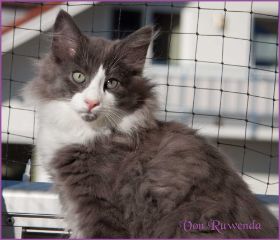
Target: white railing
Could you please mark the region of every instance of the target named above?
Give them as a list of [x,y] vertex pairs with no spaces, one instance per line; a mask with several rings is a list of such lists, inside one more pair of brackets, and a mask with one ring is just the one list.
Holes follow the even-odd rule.
[[61,216],[60,215],[61,212],[58,197],[51,189],[51,184],[47,183],[39,183],[12,181],[3,181],[2,201],[2,225],[3,237],[21,238],[24,231],[30,231],[39,230],[44,233],[48,233],[55,232],[60,233],[64,232],[65,225]]

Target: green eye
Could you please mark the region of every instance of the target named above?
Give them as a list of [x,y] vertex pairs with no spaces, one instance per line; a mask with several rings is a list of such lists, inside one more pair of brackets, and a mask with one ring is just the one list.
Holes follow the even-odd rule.
[[76,81],[78,83],[83,83],[85,80],[85,75],[83,73],[79,72],[73,72],[72,76],[74,81]]
[[119,85],[119,81],[115,79],[112,78],[112,79],[107,80],[105,84],[105,88],[109,89],[113,89],[117,87]]

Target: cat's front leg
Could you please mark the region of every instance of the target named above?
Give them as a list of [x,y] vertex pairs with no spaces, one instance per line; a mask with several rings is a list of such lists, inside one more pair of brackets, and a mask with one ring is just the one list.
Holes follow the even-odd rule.
[[61,203],[65,206],[66,216],[66,220],[69,224],[69,228],[71,228],[72,232],[71,238],[120,237],[128,237],[124,222],[122,213],[114,203],[114,193],[112,190],[112,182],[110,171],[115,167],[107,162],[105,157],[93,148],[85,145],[74,144],[63,148],[56,153],[56,157],[52,160],[51,164],[55,171],[55,182],[58,187],[59,194],[61,199]]

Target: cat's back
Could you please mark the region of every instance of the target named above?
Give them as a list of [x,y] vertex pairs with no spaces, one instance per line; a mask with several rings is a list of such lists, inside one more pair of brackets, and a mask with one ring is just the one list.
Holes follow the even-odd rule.
[[189,167],[188,163],[193,161],[195,161],[195,164],[199,164],[212,165],[214,161],[209,158],[213,158],[224,163],[222,164],[228,164],[223,159],[217,150],[207,142],[204,138],[200,137],[197,131],[177,122],[167,122],[157,121],[157,127],[143,134],[143,139],[138,150],[141,155],[141,151],[146,154],[148,154],[152,157],[150,159],[152,163],[158,161],[164,163],[177,164],[181,163],[181,169],[187,166]]
[[158,151],[165,150],[175,150],[176,145],[176,149],[185,148],[183,149],[197,148],[202,144],[201,140],[197,135],[196,131],[180,123],[174,122],[167,122],[157,121],[156,127],[151,130],[142,133],[143,137],[142,145],[146,147],[148,146],[152,146],[156,145]]
[[[246,185],[231,166],[222,154],[201,137],[193,130],[181,124],[172,122],[158,122],[157,128],[143,133],[143,139],[137,150],[125,161],[122,170],[121,180],[118,185],[118,191],[120,195],[120,203],[124,207],[127,219],[131,222],[133,237],[142,236],[144,231],[147,236],[156,236],[183,237],[192,236],[178,228],[178,223],[185,219],[195,222],[205,224],[211,219],[217,219],[222,222],[233,221],[237,222],[250,223],[252,218],[262,224],[263,228],[261,232],[226,232],[224,236],[251,236],[274,236],[276,233],[274,228],[275,220],[257,201]],[[143,225],[142,219],[146,219],[147,228]],[[166,228],[162,230],[162,226],[169,226],[171,232]]]

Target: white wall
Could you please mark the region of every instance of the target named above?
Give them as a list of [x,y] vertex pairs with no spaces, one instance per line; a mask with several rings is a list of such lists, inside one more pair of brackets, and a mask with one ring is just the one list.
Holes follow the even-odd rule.
[[[251,23],[251,2],[215,2],[200,2],[199,4],[200,10],[198,10],[198,2],[191,2],[182,10],[181,19],[181,27],[180,31],[183,33],[190,33],[181,35],[181,59],[192,59],[197,58],[197,60],[219,62],[223,62],[227,64],[243,65],[247,66],[249,63],[249,53],[250,45],[249,41],[236,39],[225,38],[223,44],[223,38],[217,35],[223,35],[223,31],[221,25],[225,24],[225,29],[224,34],[226,37],[237,38],[250,39],[250,30],[253,26],[253,20]],[[278,16],[278,2],[253,2],[252,9],[254,13],[252,17],[259,16],[257,13],[268,14]],[[197,53],[195,57],[196,41],[197,43]],[[227,12],[223,11],[225,7],[228,11]],[[215,36],[202,36],[204,35],[213,35]],[[199,33],[198,37],[194,34]]]

